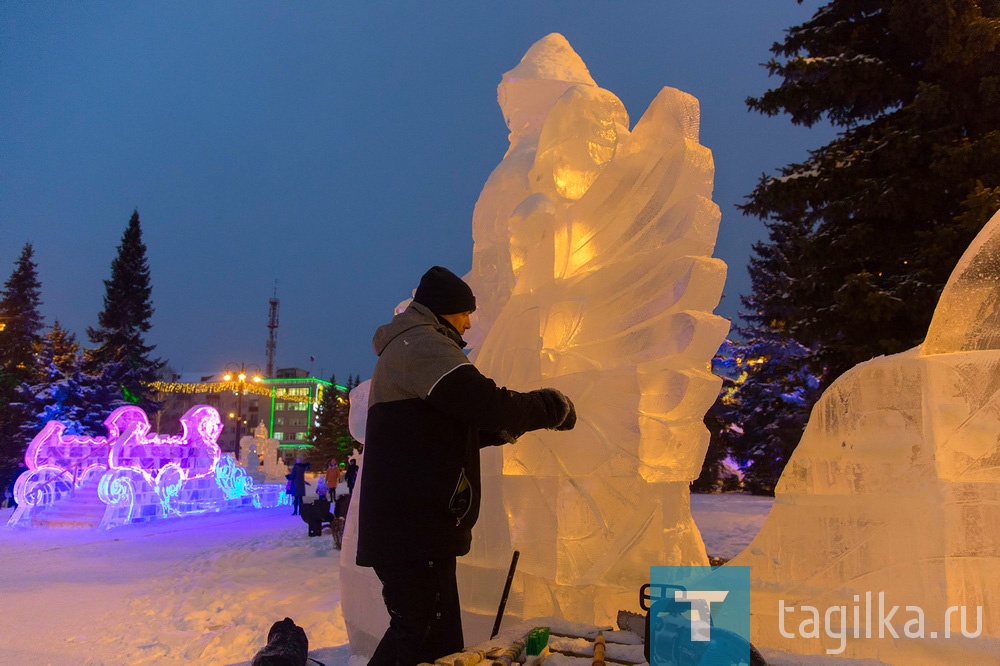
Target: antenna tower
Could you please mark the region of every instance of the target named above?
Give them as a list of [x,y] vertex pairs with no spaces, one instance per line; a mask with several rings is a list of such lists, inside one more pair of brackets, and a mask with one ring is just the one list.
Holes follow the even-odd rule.
[[274,357],[276,350],[276,334],[279,323],[278,318],[278,314],[280,301],[277,297],[277,280],[275,280],[274,294],[270,300],[269,317],[267,326],[269,330],[268,339],[266,345],[266,350],[267,362],[266,373],[267,377],[274,377]]

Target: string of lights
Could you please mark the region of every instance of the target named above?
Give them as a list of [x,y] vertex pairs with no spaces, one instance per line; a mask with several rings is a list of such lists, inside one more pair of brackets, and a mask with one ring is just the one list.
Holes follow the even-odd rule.
[[[201,383],[186,383],[157,381],[147,384],[151,389],[164,393],[187,394],[216,393],[236,392],[240,390],[250,393],[267,397],[271,397],[276,388],[269,386],[237,381]],[[286,395],[277,395],[280,400],[287,402],[312,402],[308,395]]]

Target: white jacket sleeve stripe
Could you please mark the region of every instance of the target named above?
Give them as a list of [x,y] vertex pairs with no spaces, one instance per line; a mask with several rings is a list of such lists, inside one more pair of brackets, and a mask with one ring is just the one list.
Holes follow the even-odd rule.
[[440,381],[459,368],[465,365],[472,365],[469,363],[461,363],[443,374],[436,380],[427,392],[428,397]]

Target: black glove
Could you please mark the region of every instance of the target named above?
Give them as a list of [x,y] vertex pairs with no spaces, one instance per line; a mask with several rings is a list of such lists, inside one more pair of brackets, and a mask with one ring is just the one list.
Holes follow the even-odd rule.
[[504,429],[497,432],[499,439],[508,444],[512,444],[516,443],[519,438],[523,433],[506,429]]
[[572,430],[576,424],[577,418],[575,407],[569,397],[562,394],[560,394],[565,401],[568,407],[568,410],[563,422],[558,425],[554,430],[561,431],[565,431]]
[[556,389],[550,388],[543,388],[531,392],[542,398],[545,403],[546,410],[552,418],[553,425],[547,427],[550,429],[559,430],[569,430],[573,428],[576,422],[576,415],[575,408],[571,400],[564,394]]
[[305,664],[308,657],[308,639],[303,628],[296,625],[291,619],[286,617],[284,620],[274,623],[269,631],[267,644],[257,652],[252,661],[252,666],[263,666],[273,664]]

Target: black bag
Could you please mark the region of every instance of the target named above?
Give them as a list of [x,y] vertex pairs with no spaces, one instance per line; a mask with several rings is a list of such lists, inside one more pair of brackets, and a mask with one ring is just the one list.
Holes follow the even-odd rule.
[[305,504],[301,506],[300,513],[302,520],[308,524],[308,536],[313,537],[321,536],[324,524],[329,524],[332,519],[329,501],[324,499],[318,499],[310,504]]

